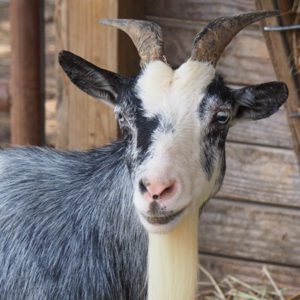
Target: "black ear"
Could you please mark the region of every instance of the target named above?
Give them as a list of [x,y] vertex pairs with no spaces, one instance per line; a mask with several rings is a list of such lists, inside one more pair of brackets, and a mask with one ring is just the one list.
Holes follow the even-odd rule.
[[235,119],[237,120],[241,119],[250,120],[257,120],[265,118],[275,113],[286,100],[288,96],[288,89],[285,83],[281,82],[270,82],[262,84],[258,85],[255,85],[235,90],[233,92],[235,100]]
[[108,105],[114,106],[115,104],[117,95],[122,87],[126,84],[128,80],[127,78],[117,74],[100,68],[94,65],[80,57],[70,52],[66,51],[61,51],[59,54],[59,62],[61,66],[72,82],[82,90],[91,96],[100,99],[104,100]]

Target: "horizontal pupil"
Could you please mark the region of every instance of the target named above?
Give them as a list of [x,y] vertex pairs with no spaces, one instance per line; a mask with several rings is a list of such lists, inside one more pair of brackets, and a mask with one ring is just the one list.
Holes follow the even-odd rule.
[[228,116],[224,115],[222,116],[217,116],[217,121],[221,123],[223,123],[228,122],[226,121],[230,118]]

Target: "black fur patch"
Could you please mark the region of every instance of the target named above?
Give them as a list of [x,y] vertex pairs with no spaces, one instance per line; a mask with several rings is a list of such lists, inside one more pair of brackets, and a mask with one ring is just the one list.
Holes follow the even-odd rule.
[[282,82],[270,82],[262,84],[250,86],[239,89],[233,91],[237,106],[237,110],[235,118],[240,119],[259,120],[267,117],[275,113],[286,100],[288,96],[288,90],[286,84]]
[[217,75],[208,87],[205,95],[199,106],[199,117],[201,121],[205,119],[209,120],[204,135],[203,140],[199,142],[201,142],[203,151],[200,155],[200,160],[203,168],[206,174],[208,179],[210,179],[212,175],[214,169],[216,157],[220,156],[219,155],[220,151],[224,151],[225,146],[225,142],[228,131],[228,126],[221,125],[216,122],[214,118],[214,114],[220,108],[225,107],[228,109],[232,109],[234,104],[234,100],[231,89],[226,86],[221,76]]
[[145,155],[147,152],[151,143],[151,137],[153,133],[158,127],[160,122],[158,116],[151,118],[145,117],[145,112],[143,107],[142,102],[136,95],[133,88],[137,79],[133,79],[129,84],[126,89],[122,90],[118,98],[117,103],[125,117],[130,124],[128,124],[127,129],[123,128],[126,132],[126,138],[131,138],[130,127],[136,128],[137,140],[137,148],[139,152],[139,160],[145,159]]
[[128,84],[129,79],[124,76],[122,76],[110,71],[102,69],[96,66],[82,58],[68,51],[61,51],[59,54],[59,62],[61,66],[72,82],[82,90],[88,94],[93,97],[98,98],[105,100],[114,105],[116,100],[116,96],[123,87]]
[[158,126],[159,124],[159,120],[157,116],[153,118],[150,119],[143,116],[143,110],[140,110],[136,117],[136,126],[138,131],[137,134],[137,147],[140,151],[140,155],[144,156],[144,155],[147,151],[148,150],[151,143],[151,137],[153,133]]
[[206,115],[211,113],[211,109],[210,105],[211,103],[210,99],[212,98],[216,99],[214,101],[220,105],[225,104],[229,105],[233,107],[234,102],[234,98],[232,92],[232,90],[226,86],[223,79],[220,75],[216,75],[216,76],[212,82],[208,85],[205,96],[204,97],[199,106],[199,115],[200,119],[203,119]]

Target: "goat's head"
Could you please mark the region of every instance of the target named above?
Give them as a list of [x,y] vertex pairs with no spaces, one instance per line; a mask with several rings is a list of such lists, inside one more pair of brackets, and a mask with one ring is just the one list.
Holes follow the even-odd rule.
[[90,95],[103,100],[113,107],[127,143],[127,163],[131,173],[134,187],[134,203],[144,227],[151,232],[168,232],[191,210],[196,210],[209,198],[219,190],[225,171],[225,140],[230,126],[243,120],[257,120],[267,117],[276,112],[286,99],[288,94],[286,85],[281,82],[271,82],[235,90],[227,87],[220,76],[215,74],[215,65],[224,48],[239,31],[247,25],[263,18],[275,15],[275,12],[256,12],[233,17],[217,19],[196,36],[190,58],[178,68],[174,69],[167,64],[164,56],[161,30],[158,25],[145,21],[121,20],[105,20],[104,23],[115,26],[127,32],[135,44],[141,57],[142,70],[137,77],[130,79],[99,68],[71,53],[64,51],[60,53],[60,63],[70,78],[77,86]]

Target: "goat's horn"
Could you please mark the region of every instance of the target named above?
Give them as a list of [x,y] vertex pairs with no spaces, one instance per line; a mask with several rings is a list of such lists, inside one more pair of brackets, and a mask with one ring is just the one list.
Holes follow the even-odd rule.
[[137,20],[117,19],[102,19],[101,23],[106,25],[110,25],[122,30],[129,35],[133,42],[139,54],[141,59],[140,64],[142,68],[151,61],[156,60],[164,60],[163,51],[163,46],[162,31],[160,26],[152,22],[148,21]]
[[213,63],[214,67],[225,48],[237,33],[245,27],[250,24],[265,18],[281,14],[277,11],[256,11],[235,16],[218,18],[210,23],[200,32],[196,36],[193,44],[191,56],[191,60],[194,60]]

